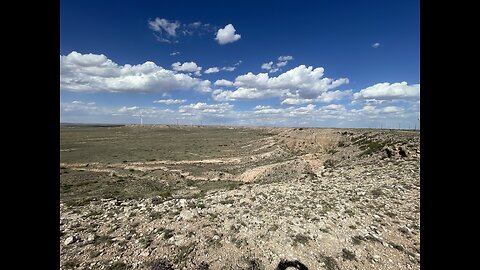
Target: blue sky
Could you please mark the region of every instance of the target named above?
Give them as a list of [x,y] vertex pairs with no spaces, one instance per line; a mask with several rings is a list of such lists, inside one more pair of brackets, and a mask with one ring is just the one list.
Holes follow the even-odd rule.
[[62,1],[60,5],[60,122],[101,123],[141,123],[158,123],[209,124],[340,127],[393,127],[412,128],[418,124],[420,85],[420,1],[260,1],[150,1]]

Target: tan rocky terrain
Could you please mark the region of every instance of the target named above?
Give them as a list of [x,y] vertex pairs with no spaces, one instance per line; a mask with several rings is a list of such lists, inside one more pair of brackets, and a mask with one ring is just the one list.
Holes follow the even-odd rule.
[[144,126],[123,126],[119,127],[61,127],[60,201],[60,269],[275,269],[282,259],[297,260],[310,269],[420,269],[420,155],[419,132],[394,130],[283,128]]

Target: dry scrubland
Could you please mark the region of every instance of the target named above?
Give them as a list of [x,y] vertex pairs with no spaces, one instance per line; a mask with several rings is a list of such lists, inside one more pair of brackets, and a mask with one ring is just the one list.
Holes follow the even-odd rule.
[[394,130],[285,128],[149,126],[93,127],[83,126],[61,126],[60,163],[60,269],[275,269],[281,259],[298,260],[310,269],[420,269],[420,177],[419,173],[420,161],[419,132]]

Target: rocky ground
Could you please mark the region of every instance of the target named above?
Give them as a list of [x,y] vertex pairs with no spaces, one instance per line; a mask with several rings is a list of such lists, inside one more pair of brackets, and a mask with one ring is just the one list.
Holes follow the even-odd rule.
[[[145,160],[109,161],[95,160],[88,147],[88,135],[68,137],[62,130],[60,175],[61,187],[60,218],[60,269],[275,269],[281,260],[297,260],[310,269],[420,269],[420,161],[419,132],[394,130],[275,128],[222,128],[239,136],[228,136],[228,144],[220,143],[207,154],[197,149],[205,148],[200,137],[196,148],[188,149],[188,158],[166,159],[161,155]],[[111,138],[113,144],[116,140],[114,134],[136,132],[152,127],[129,126],[111,128],[95,138]],[[196,126],[183,129],[177,128],[179,133],[198,132]],[[248,132],[257,132],[258,136],[245,139]],[[162,126],[152,130],[160,133],[166,128]],[[164,149],[165,145],[161,143],[152,148]],[[93,162],[85,162],[85,155],[89,155]],[[68,153],[76,153],[78,159]],[[75,149],[68,145],[76,143]]]

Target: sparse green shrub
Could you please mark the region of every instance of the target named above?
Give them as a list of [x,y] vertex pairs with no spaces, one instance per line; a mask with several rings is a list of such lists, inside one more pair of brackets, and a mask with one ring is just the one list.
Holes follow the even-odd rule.
[[167,240],[168,239],[174,236],[174,233],[173,235],[174,230],[170,229],[164,229],[164,232],[163,239]]
[[349,215],[351,217],[355,215],[353,214],[355,214],[353,210],[349,209],[348,209],[344,211],[344,213]]
[[372,190],[371,193],[375,198],[376,198],[385,194],[380,188],[376,188]]
[[179,250],[176,256],[175,257],[174,262],[178,264],[184,262],[189,254],[194,250],[195,246],[194,244],[190,244],[192,245],[183,246],[179,247]]
[[331,159],[329,159],[324,162],[324,166],[327,168],[332,168],[336,165],[336,161]]
[[352,236],[351,238],[354,245],[359,245],[364,238],[362,236],[356,235],[357,236]]
[[343,248],[342,251],[342,256],[344,259],[351,260],[356,260],[355,255],[353,252],[345,248]]
[[328,154],[332,154],[332,155],[338,152],[339,151],[333,148],[329,149],[327,152]]
[[334,258],[329,256],[325,256],[324,258],[323,256],[323,261],[327,270],[340,270],[340,269],[335,259]]
[[270,231],[274,231],[278,230],[279,226],[276,224],[272,225],[268,230]]
[[300,234],[298,234],[293,237],[293,246],[297,246],[299,242],[300,243],[305,245],[306,244],[307,244],[310,239],[310,237]]

